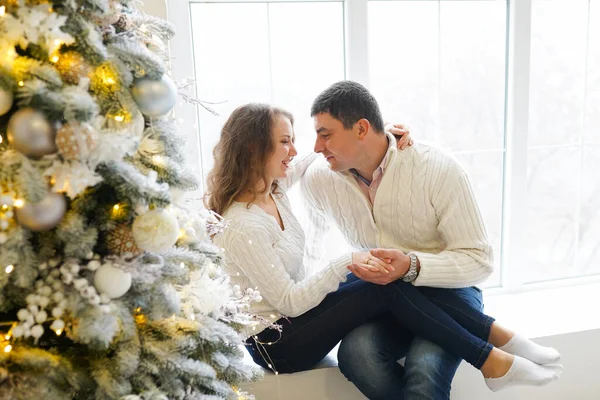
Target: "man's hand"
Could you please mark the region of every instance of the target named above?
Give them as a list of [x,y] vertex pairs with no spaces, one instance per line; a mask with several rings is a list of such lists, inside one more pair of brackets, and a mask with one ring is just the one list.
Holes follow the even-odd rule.
[[385,123],[385,131],[390,133],[396,137],[397,143],[397,149],[404,150],[408,146],[413,146],[414,142],[410,133],[408,126],[401,124],[395,124]]
[[399,279],[406,274],[410,265],[410,259],[406,254],[399,250],[393,249],[374,249],[370,251],[371,256],[379,259],[391,265],[394,269],[388,273],[379,272],[369,268],[366,268],[364,264],[359,264],[355,263],[347,268],[352,272],[352,273],[362,280],[376,284],[385,285]]
[[369,252],[353,252],[352,255],[352,261],[353,265],[356,265],[367,271],[376,273],[381,274],[388,274],[394,271],[394,267],[386,260],[374,256]]

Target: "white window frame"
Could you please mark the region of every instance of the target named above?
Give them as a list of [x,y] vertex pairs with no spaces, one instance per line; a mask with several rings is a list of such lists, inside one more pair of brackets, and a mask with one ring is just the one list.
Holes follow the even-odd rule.
[[[498,253],[497,266],[501,268],[501,287],[486,289],[489,294],[512,293],[600,282],[600,275],[568,278],[530,284],[525,284],[522,271],[527,268],[526,235],[523,227],[526,221],[527,187],[527,144],[529,113],[530,42],[532,15],[532,0],[507,0],[506,78],[505,93],[505,137],[502,230],[502,251]],[[344,7],[345,79],[358,81],[369,88],[369,58],[368,33],[368,0],[330,0],[336,2],[342,2]],[[170,45],[173,57],[172,74],[177,81],[194,76],[194,59],[190,17],[190,4],[198,3],[294,2],[322,2],[328,0],[166,0],[168,19],[176,25],[179,33]],[[201,138],[198,132],[198,116],[196,106],[180,103],[176,108],[177,118],[195,124],[192,153],[198,163],[196,167],[202,172]]]

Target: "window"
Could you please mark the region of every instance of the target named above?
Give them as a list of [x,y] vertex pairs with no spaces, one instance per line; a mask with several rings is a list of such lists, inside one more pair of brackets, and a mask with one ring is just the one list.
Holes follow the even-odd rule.
[[[504,118],[506,51],[506,3],[502,1],[368,1],[370,88],[379,101],[386,119],[408,123],[418,140],[427,140],[449,149],[469,174],[499,261],[501,245],[504,142]],[[491,286],[500,286],[500,268],[486,283]]]
[[[600,0],[354,0],[324,1],[188,0],[189,7],[180,7],[181,0],[169,0],[169,18],[181,27],[189,27],[189,34],[180,31],[172,51],[177,60],[173,65],[175,78],[195,77],[198,98],[212,102],[218,117],[183,104],[178,110],[182,119],[197,122],[198,162],[205,174],[212,165],[212,150],[224,120],[235,107],[249,101],[267,101],[285,107],[296,115],[299,150],[306,153],[312,149],[314,134],[308,108],[316,95],[331,83],[344,78],[360,81],[371,89],[379,101],[386,120],[408,123],[417,140],[426,140],[450,150],[469,174],[496,252],[497,271],[486,285],[513,291],[572,282],[568,278],[587,279],[600,273],[600,189],[596,171],[600,170],[600,50]],[[339,234],[335,247],[343,251]]]
[[528,267],[524,272],[526,282],[537,282],[600,273],[600,220],[597,213],[600,208],[600,188],[597,177],[600,164],[600,119],[597,112],[600,104],[600,44],[597,25],[600,21],[600,5],[598,1],[560,1],[534,0],[532,4],[529,115],[529,130],[527,151],[528,221],[527,227]]
[[211,106],[220,114],[217,118],[206,112],[199,113],[199,130],[202,141],[202,166],[205,173],[212,167],[212,150],[219,137],[220,129],[228,116],[237,106],[250,102],[264,102],[276,104],[290,110],[297,120],[296,129],[300,151],[304,154],[311,150],[314,131],[310,117],[310,105],[313,98],[329,83],[344,79],[343,2],[278,3],[253,2],[249,3],[190,3],[190,10],[194,56],[194,75],[196,82],[198,98],[213,102],[225,102]]

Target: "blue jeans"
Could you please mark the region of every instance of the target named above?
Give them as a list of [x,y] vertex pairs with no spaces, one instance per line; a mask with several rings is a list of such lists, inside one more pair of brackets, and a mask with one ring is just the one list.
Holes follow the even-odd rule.
[[[461,361],[459,356],[422,337],[413,335],[409,328],[405,328],[388,315],[360,326],[345,336],[339,348],[338,359],[340,370],[367,397],[372,400],[394,399],[417,400],[449,400],[452,379]],[[482,292],[474,287],[459,289],[443,289],[420,287],[418,290],[443,309],[442,305],[467,312],[479,312],[483,310]],[[396,361],[406,356],[404,368]]]
[[423,290],[401,281],[397,281],[384,286],[371,284],[352,277],[335,292],[329,294],[318,306],[295,318],[282,318],[276,322],[284,327],[282,334],[275,330],[268,329],[249,339],[247,348],[256,363],[266,368],[270,367],[280,373],[291,373],[313,368],[345,336],[354,329],[368,322],[377,320],[384,317],[396,321],[399,327],[397,331],[399,335],[406,335],[407,329],[422,337],[440,345],[458,357],[465,359],[477,368],[481,367],[489,355],[492,347],[487,341],[493,319],[474,309],[459,310],[448,304],[446,298],[455,296],[456,292],[441,290],[428,291],[427,296]]

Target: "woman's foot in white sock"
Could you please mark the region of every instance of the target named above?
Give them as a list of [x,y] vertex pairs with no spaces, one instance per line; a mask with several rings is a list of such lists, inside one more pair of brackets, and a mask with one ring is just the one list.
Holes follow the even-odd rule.
[[561,376],[563,368],[560,364],[539,365],[522,357],[515,356],[512,365],[505,375],[497,378],[485,378],[485,382],[489,389],[495,392],[509,387],[521,385],[530,386],[541,386],[546,385],[556,380]]
[[539,345],[527,338],[518,334],[516,334],[504,345],[497,348],[511,354],[525,358],[533,362],[541,365],[546,364],[555,364],[559,362],[561,357],[559,352],[556,349]]

